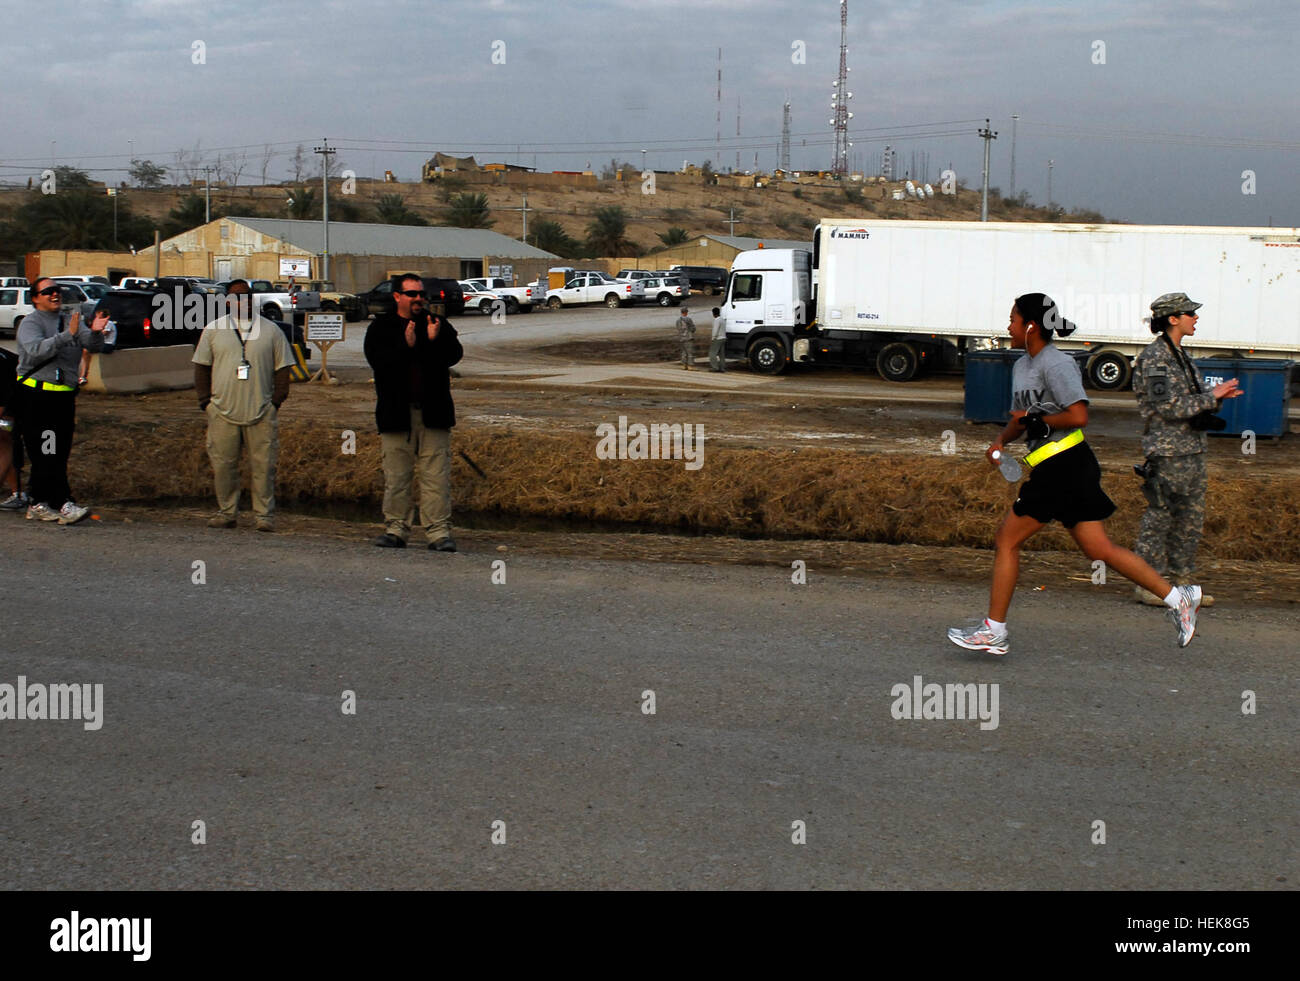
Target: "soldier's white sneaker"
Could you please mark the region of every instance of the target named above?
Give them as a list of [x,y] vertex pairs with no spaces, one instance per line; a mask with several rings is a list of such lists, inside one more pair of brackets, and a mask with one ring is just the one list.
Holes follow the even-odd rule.
[[61,525],[70,525],[78,523],[86,517],[89,513],[89,509],[78,505],[73,502],[69,501],[62,506],[58,513],[57,519]]
[[1184,648],[1189,645],[1195,633],[1198,612],[1201,602],[1201,588],[1197,585],[1176,587],[1179,594],[1179,606],[1170,610],[1170,615],[1178,628],[1178,645]]

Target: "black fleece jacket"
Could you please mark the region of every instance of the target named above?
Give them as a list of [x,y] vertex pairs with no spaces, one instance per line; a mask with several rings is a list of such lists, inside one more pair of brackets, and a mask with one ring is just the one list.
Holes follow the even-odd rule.
[[[386,313],[376,317],[367,329],[364,341],[364,354],[373,371],[376,394],[376,421],[379,432],[410,432],[410,405],[420,403],[423,424],[429,428],[449,429],[455,425],[454,406],[450,390],[449,368],[462,360],[463,350],[454,327],[443,317],[436,338],[429,342],[426,326],[417,326],[415,347],[408,347],[405,340],[406,322],[395,313]],[[412,367],[418,367],[419,392],[412,392]]]

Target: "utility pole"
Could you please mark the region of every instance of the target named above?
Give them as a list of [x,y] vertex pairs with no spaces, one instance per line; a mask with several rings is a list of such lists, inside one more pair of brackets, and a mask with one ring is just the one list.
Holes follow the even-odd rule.
[[730,210],[730,216],[728,220],[730,228],[730,235],[734,238],[735,230],[735,225],[737,221],[735,218],[734,213],[735,210],[733,206]]
[[521,240],[526,244],[527,236],[527,213],[532,210],[527,205],[527,196],[525,192],[522,196],[522,207],[518,208],[502,208],[497,210],[517,210],[521,212],[522,222],[523,236]]
[[322,155],[323,167],[323,235],[322,268],[322,280],[330,282],[328,192],[329,158],[338,151],[329,147],[327,138],[323,140],[322,145],[314,148],[313,152]]
[[117,205],[118,189],[110,187],[106,189],[106,193],[113,198],[113,212],[114,228],[113,239],[115,248],[118,247],[118,209]]
[[211,221],[210,214],[210,167],[204,166],[205,180],[205,224]]
[[1010,187],[1009,193],[1011,198],[1015,199],[1015,171],[1016,149],[1016,133],[1018,118],[1018,114],[1012,114],[1012,120],[1013,126],[1011,150]]
[[1047,207],[1050,215],[1052,211],[1052,171],[1054,164],[1054,159],[1048,159],[1047,186]]
[[997,138],[997,133],[989,129],[989,119],[986,118],[984,128],[978,131],[978,135],[984,140],[983,168],[981,214],[981,221],[986,222],[988,218],[988,204],[990,153],[991,141]]

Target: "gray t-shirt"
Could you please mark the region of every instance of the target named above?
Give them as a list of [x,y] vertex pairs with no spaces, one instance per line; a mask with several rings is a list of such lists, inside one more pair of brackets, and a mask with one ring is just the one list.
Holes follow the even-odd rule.
[[[1011,409],[1029,412],[1041,412],[1047,415],[1058,413],[1079,401],[1088,402],[1079,368],[1073,358],[1048,343],[1035,357],[1027,353],[1013,365],[1012,383],[1013,397]],[[1031,452],[1050,440],[1039,439],[1027,441]],[[1055,438],[1064,434],[1054,433]]]

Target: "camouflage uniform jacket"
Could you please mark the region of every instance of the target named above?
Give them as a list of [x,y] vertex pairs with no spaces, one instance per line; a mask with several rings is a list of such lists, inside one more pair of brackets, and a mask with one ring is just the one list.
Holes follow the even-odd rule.
[[1137,358],[1133,382],[1133,387],[1144,423],[1142,442],[1143,452],[1148,456],[1180,456],[1207,452],[1207,432],[1194,430],[1189,425],[1190,418],[1204,410],[1216,411],[1219,404],[1210,390],[1199,392],[1188,371],[1197,371],[1188,358],[1187,365],[1164,336],[1159,336]]
[[693,339],[696,329],[693,319],[688,316],[679,316],[675,323],[679,342],[685,342]]

